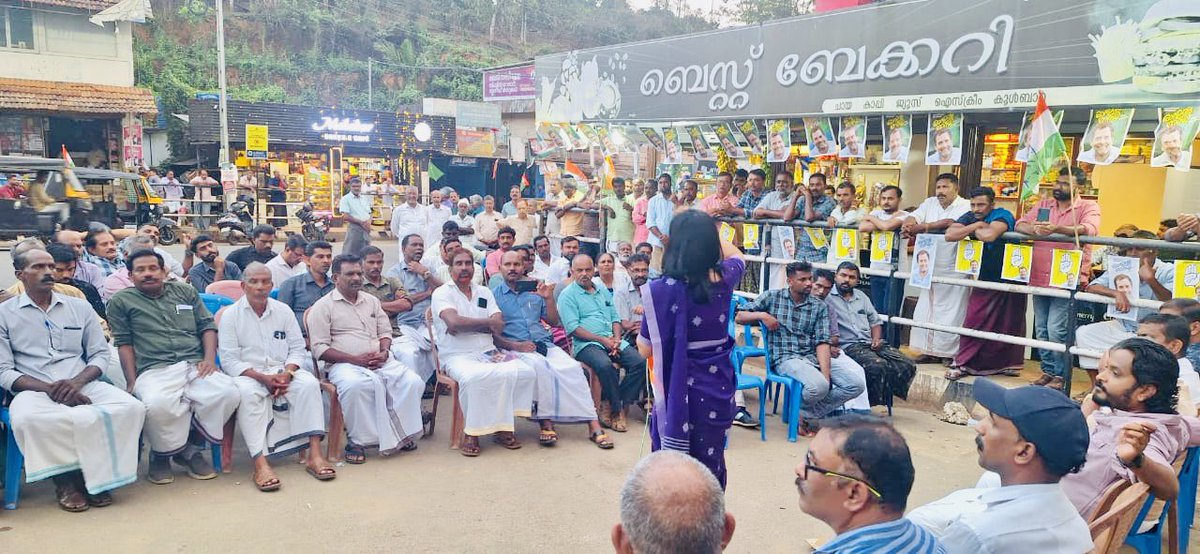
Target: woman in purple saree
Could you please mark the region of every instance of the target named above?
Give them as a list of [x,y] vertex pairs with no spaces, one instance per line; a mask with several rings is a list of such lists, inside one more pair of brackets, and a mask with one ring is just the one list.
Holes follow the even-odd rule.
[[736,376],[730,358],[733,342],[728,333],[728,319],[733,289],[741,280],[746,267],[737,248],[719,238],[715,221],[704,212],[689,210],[675,215],[670,227],[670,240],[664,253],[663,276],[642,287],[644,313],[638,343],[640,352],[652,361],[652,384],[655,401],[650,421],[652,450],[666,449],[687,452],[710,469],[724,488],[726,484],[724,444],[736,410],[733,399],[736,388]]

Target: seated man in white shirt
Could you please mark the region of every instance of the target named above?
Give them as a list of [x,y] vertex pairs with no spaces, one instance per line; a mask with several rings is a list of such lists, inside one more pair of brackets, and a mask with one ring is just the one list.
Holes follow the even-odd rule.
[[264,264],[271,273],[273,284],[277,288],[289,278],[307,272],[308,268],[305,258],[305,253],[307,242],[301,234],[294,234],[288,237],[284,247],[279,254]]
[[254,463],[253,481],[259,490],[265,492],[278,490],[282,484],[267,461],[309,448],[306,464],[308,473],[322,481],[336,478],[336,472],[321,454],[321,440],[325,435],[324,409],[319,382],[313,373],[299,370],[309,356],[298,324],[289,306],[268,297],[273,286],[271,271],[261,262],[251,262],[242,273],[243,297],[222,312],[218,327],[218,334],[221,369],[231,376],[240,393],[241,401],[237,413],[238,425]]
[[[1179,365],[1179,375],[1178,382],[1180,386],[1178,411],[1181,415],[1195,416],[1200,408],[1196,403],[1200,396],[1200,378],[1186,354],[1186,348],[1191,335],[1188,321],[1181,316],[1164,313],[1154,313],[1146,316],[1139,323],[1136,333],[1138,337],[1146,338],[1163,346],[1177,358]],[[1191,400],[1185,408],[1183,400]]]
[[464,438],[460,450],[463,456],[474,457],[480,454],[479,436],[495,433],[494,441],[508,449],[520,448],[521,444],[514,435],[514,416],[531,417],[536,374],[534,369],[510,352],[498,350],[493,338],[502,336],[505,325],[503,316],[491,291],[485,287],[472,284],[475,268],[471,253],[461,248],[451,255],[451,273],[453,280],[442,285],[433,292],[431,307],[434,330],[442,368],[459,383],[459,398],[465,419]]
[[979,465],[1000,475],[1000,485],[962,490],[910,512],[907,517],[935,534],[950,554],[991,552],[1004,553],[1072,554],[1091,551],[1092,541],[1088,527],[1059,484],[1061,477],[1078,471],[1085,461],[1089,443],[1087,423],[1078,406],[1058,391],[1032,385],[1009,390],[983,378],[975,381],[975,400],[989,412],[976,424]]
[[534,269],[532,276],[538,279],[553,283],[557,283],[566,279],[569,273],[569,261],[560,256],[553,256],[551,248],[551,240],[545,235],[539,235],[533,239],[534,253]]

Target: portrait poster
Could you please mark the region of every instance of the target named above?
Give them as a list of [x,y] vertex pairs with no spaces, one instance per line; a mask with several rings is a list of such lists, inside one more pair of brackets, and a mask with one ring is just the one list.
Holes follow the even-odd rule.
[[793,228],[784,226],[776,226],[772,228],[772,243],[771,256],[780,258],[795,259],[796,245],[795,233]]
[[682,149],[679,138],[680,129],[676,127],[667,127],[663,129],[663,140],[665,147],[664,158],[662,163],[674,165],[683,163]]
[[590,124],[580,123],[575,126],[578,132],[584,136],[589,142],[591,146],[600,147],[601,143],[599,136],[594,126]]
[[841,148],[839,152],[839,158],[846,159],[856,158],[860,159],[865,156],[867,129],[867,118],[863,116],[846,116],[840,118],[839,127]]
[[[1135,257],[1107,256],[1106,261],[1108,267],[1105,275],[1111,274],[1111,283],[1114,290],[1125,293],[1126,297],[1131,301],[1140,299],[1140,280],[1139,271],[1141,260]],[[1130,321],[1138,321],[1138,309],[1132,307],[1126,312],[1120,312],[1114,304],[1107,305],[1106,316],[1112,318]]]
[[745,153],[739,144],[731,123],[718,123],[713,128],[721,147],[730,158],[746,158]]
[[963,115],[959,113],[932,113],[928,116],[926,164],[932,166],[944,166],[959,165],[961,161]]
[[663,139],[661,135],[657,129],[653,127],[641,126],[639,128],[642,133],[650,144],[656,148],[661,153],[665,153],[665,147]]
[[[1023,117],[1023,123],[1019,134],[1017,151],[1014,155],[1013,160],[1024,163],[1028,161],[1033,152],[1029,147],[1029,129],[1033,116],[1033,112],[1026,112]],[[1061,122],[1064,114],[1063,110],[1050,110],[1056,126],[1061,126]]]
[[546,132],[549,137],[552,144],[557,148],[564,150],[575,150],[580,148],[576,143],[574,135],[569,130],[570,126],[566,125],[554,124],[546,127]]
[[1093,111],[1089,123],[1082,140],[1080,153],[1077,158],[1078,162],[1096,165],[1109,165],[1116,161],[1124,144],[1134,112],[1133,108],[1112,108]]
[[643,134],[638,129],[635,125],[627,125],[614,125],[610,126],[610,134],[617,145],[623,152],[635,152],[640,144],[648,142]]
[[753,154],[760,155],[764,154],[764,149],[762,139],[759,134],[758,126],[756,120],[742,120],[736,122],[736,127]]
[[893,252],[895,245],[895,237],[896,233],[893,231],[875,231],[871,233],[871,240],[870,261],[873,263],[891,263],[893,260]]
[[595,124],[593,128],[600,141],[601,150],[605,157],[619,155],[619,150],[614,142],[608,125],[603,124]]
[[1079,250],[1053,249],[1052,254],[1052,260],[1049,286],[1063,289],[1074,290],[1078,285],[1083,252]]
[[704,135],[704,129],[698,125],[694,125],[686,128],[687,133],[690,139],[696,159],[700,161],[712,161],[717,159],[717,154],[713,151]]
[[1175,270],[1174,275],[1173,298],[1187,298],[1200,300],[1200,261],[1190,260],[1178,260],[1174,262]]
[[813,248],[819,250],[828,246],[828,240],[823,230],[816,228],[804,228],[805,231],[808,236]]
[[882,159],[887,162],[907,162],[912,139],[912,116],[909,114],[885,115],[882,120],[884,142],[884,153]]
[[743,246],[743,250],[755,250],[759,249],[761,226],[756,224],[743,223],[742,226]]
[[829,263],[834,263],[844,261],[850,261],[858,263],[858,252],[859,238],[857,229],[837,228],[833,233],[833,247],[828,250],[827,258]]
[[806,139],[811,157],[834,156],[838,155],[839,147],[833,131],[831,118],[808,117],[803,118]]
[[955,270],[956,272],[970,275],[975,277],[979,276],[982,257],[983,245],[982,241],[965,239],[958,242],[956,251]]
[[1028,283],[1030,275],[1032,263],[1032,246],[1010,243],[1006,243],[1005,247],[1001,272],[1001,278],[1007,280]]
[[918,234],[915,239],[914,254],[912,258],[909,282],[912,286],[923,289],[930,289],[937,255],[937,245],[942,235]]
[[719,235],[722,240],[726,242],[733,243],[737,232],[733,226],[726,222],[721,222],[719,230]]
[[575,126],[570,124],[559,124],[557,126],[569,139],[571,145],[570,150],[584,150],[590,147],[590,143],[585,136],[581,134]]
[[535,131],[536,141],[536,145],[531,144],[535,158],[542,159],[553,155],[563,151],[563,141],[560,135],[555,131],[554,126],[548,123],[540,123]]
[[1191,166],[1192,146],[1200,126],[1200,106],[1183,106],[1185,107],[1159,108],[1159,124],[1155,131],[1151,162],[1151,167],[1170,167],[1180,171],[1189,171]]
[[791,148],[790,120],[783,119],[781,120],[768,120],[767,125],[767,143],[768,149],[766,155],[766,161],[773,163],[786,162],[790,156]]

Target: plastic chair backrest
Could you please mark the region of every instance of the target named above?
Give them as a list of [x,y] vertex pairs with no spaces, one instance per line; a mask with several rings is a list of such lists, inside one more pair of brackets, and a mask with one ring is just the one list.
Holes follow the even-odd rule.
[[206,287],[205,292],[211,294],[215,294],[223,296],[235,301],[241,298],[244,294],[240,280],[222,280],[211,283]]
[[1131,485],[1120,493],[1113,502],[1111,507],[1103,513],[1098,515],[1089,525],[1094,545],[1093,553],[1104,554],[1115,553],[1120,549],[1127,534],[1139,512],[1139,508],[1143,505],[1149,493],[1149,486],[1144,483],[1137,483]]
[[224,306],[234,304],[233,300],[227,297],[218,294],[200,293],[199,295],[205,306],[211,314],[215,313]]
[[[767,328],[765,323],[760,322],[759,325],[760,332],[762,335],[763,346],[762,347],[765,353],[764,360],[764,364],[767,374],[772,374],[776,373],[771,363],[771,354],[768,339],[769,330]],[[746,333],[747,337],[750,337],[749,325],[746,328]],[[748,338],[745,340],[749,341],[752,339]]]
[[275,288],[270,291],[269,296],[272,299],[278,300],[279,293],[279,289]]

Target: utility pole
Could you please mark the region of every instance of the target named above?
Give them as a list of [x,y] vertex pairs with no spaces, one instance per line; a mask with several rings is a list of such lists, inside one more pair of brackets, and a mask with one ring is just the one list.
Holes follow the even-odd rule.
[[[217,27],[217,40],[219,99],[220,148],[218,161],[221,169],[226,169],[230,164],[227,94],[226,69],[224,35],[223,0],[215,0]],[[224,194],[223,198],[226,210],[234,199],[233,191],[228,191],[232,194]]]
[[373,58],[369,57],[368,60],[368,105],[369,109],[373,110]]

